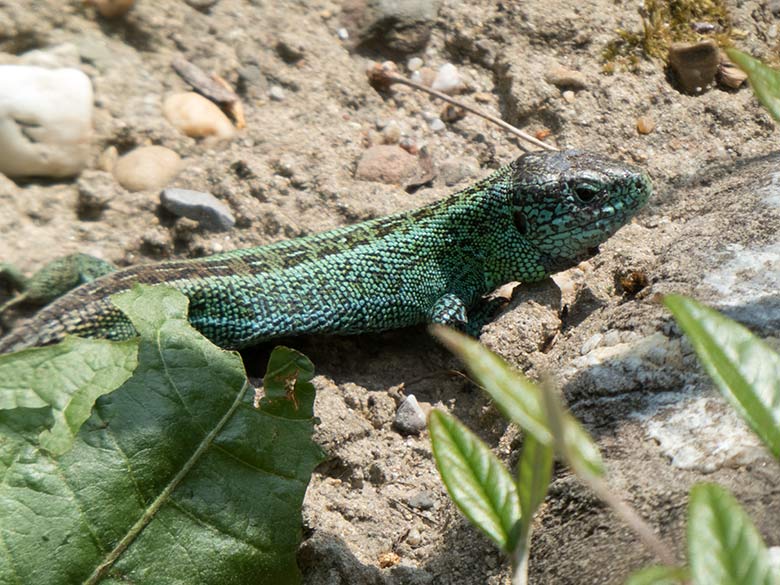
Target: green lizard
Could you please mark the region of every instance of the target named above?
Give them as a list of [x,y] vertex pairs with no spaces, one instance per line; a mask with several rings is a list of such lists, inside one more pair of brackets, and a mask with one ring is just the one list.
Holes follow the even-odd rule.
[[428,321],[454,326],[476,333],[496,309],[483,296],[508,281],[537,281],[552,273],[574,265],[621,227],[644,205],[652,191],[650,179],[640,170],[584,151],[527,153],[476,184],[441,201],[416,209],[306,237],[202,258],[133,266],[83,284],[53,302],[0,341],[0,353],[58,341],[66,334],[121,339],[135,335],[134,328],[108,298],[139,283],[171,285],[189,297],[189,321],[214,343],[226,348],[240,348],[277,337],[313,333],[353,334],[397,328]]

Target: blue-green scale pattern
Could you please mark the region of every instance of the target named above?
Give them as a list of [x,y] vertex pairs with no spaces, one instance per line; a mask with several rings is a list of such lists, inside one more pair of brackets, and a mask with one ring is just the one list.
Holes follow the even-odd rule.
[[61,297],[0,342],[0,352],[57,341],[69,333],[118,339],[134,335],[134,329],[107,297],[138,283],[171,285],[190,298],[189,318],[192,324],[215,343],[225,348],[240,348],[280,336],[320,333],[349,334],[386,330],[431,321],[473,329],[481,323],[468,323],[485,294],[508,281],[535,281],[578,262],[625,223],[642,206],[652,192],[649,178],[639,169],[584,152],[530,153],[499,169],[489,177],[448,198],[425,207],[299,239],[202,258],[135,266],[98,278]]

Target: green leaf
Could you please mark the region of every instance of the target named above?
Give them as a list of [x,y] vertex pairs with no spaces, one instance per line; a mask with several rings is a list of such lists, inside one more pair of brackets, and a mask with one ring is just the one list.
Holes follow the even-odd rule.
[[435,409],[429,416],[429,429],[434,456],[438,470],[451,497],[463,514],[506,552],[511,552],[516,525],[521,515],[516,487],[510,473],[486,445],[455,418]]
[[689,577],[688,570],[680,567],[660,566],[650,566],[639,570],[633,573],[626,582],[625,585],[677,585],[687,583]]
[[[45,409],[21,408],[0,413],[0,583],[52,585],[110,583],[159,584],[300,583],[295,555],[301,536],[300,508],[311,471],[322,458],[321,450],[311,442],[312,418],[287,418],[253,407],[253,398],[239,355],[219,349],[194,330],[186,320],[186,297],[165,287],[137,287],[115,299],[141,334],[137,370],[117,391],[99,398],[69,452],[56,460],[37,448],[36,431],[52,417]],[[294,392],[288,400],[303,402]]]
[[695,585],[725,584],[732,585],[777,585],[777,581],[771,570],[766,547],[750,519],[737,502],[725,489],[717,485],[704,483],[693,487],[690,494],[689,505],[688,543],[691,574]]
[[780,458],[780,356],[741,325],[691,299],[676,295],[668,295],[664,301],[691,342],[703,366],[721,392],[743,417],[769,448],[776,458]]
[[776,121],[780,121],[780,72],[765,65],[760,61],[738,50],[731,48],[726,48],[725,50],[729,58],[747,74],[752,88],[756,97]]
[[517,485],[520,501],[520,507],[524,523],[529,523],[546,496],[551,478],[553,462],[553,448],[539,442],[530,434],[526,434],[523,443],[523,448],[518,467],[518,480]]
[[[523,428],[544,445],[552,445],[553,437],[547,415],[543,390],[524,376],[510,368],[506,362],[475,340],[454,330],[435,325],[430,330],[444,345],[464,362],[471,373],[509,419]],[[597,447],[580,423],[567,412],[562,415],[562,435],[559,439],[565,448],[561,455],[567,457],[567,462],[576,470],[600,476],[604,473],[602,461]]]
[[104,340],[84,339],[69,337],[59,344],[40,348],[34,348],[0,356],[0,410],[49,407],[53,415],[53,424],[50,429],[42,430],[39,437],[40,446],[56,457],[69,450],[80,427],[86,421],[97,398],[116,389],[129,378],[137,364],[138,340],[119,343],[112,343]]
[[289,418],[309,418],[313,417],[315,390],[310,381],[314,376],[314,367],[309,358],[297,351],[283,346],[278,346],[273,351],[269,359],[267,371],[263,379],[265,395],[261,403],[268,412]]

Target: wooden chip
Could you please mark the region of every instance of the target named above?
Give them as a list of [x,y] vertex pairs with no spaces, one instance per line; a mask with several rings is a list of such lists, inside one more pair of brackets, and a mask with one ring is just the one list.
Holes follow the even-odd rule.
[[[232,120],[237,129],[243,129],[246,125],[242,103],[236,96],[236,100],[223,105],[222,108],[225,112]],[[226,80],[216,74],[212,74],[213,80],[222,86],[226,90],[236,95],[232,88]]]
[[172,61],[172,66],[177,73],[196,91],[217,104],[223,105],[236,102],[239,98],[229,86],[225,87],[210,77],[200,68],[183,58],[179,56]]

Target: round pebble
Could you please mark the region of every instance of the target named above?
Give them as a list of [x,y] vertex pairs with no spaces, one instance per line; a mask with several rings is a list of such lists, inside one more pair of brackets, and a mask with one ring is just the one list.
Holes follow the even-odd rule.
[[174,94],[168,97],[163,104],[163,112],[167,120],[180,131],[186,135],[195,138],[201,138],[211,136],[224,140],[232,139],[236,133],[236,129],[227,117],[216,104],[201,95],[194,92],[188,92]]
[[337,31],[337,35],[340,40],[345,41],[349,39],[349,34],[346,28],[339,28]]
[[432,84],[432,89],[449,94],[455,93],[460,89],[462,82],[456,66],[450,63],[446,63],[440,68],[435,77]]
[[648,134],[654,131],[655,127],[655,123],[652,118],[647,116],[643,116],[638,118],[636,123],[637,131],[641,134]]
[[434,132],[442,132],[446,129],[446,125],[441,119],[437,117],[429,123],[429,128]]
[[415,547],[421,543],[422,539],[420,532],[417,528],[412,528],[407,535],[406,541],[410,546]]
[[[0,172],[10,177],[36,176],[57,177],[69,177],[77,174],[86,166],[89,155],[92,132],[93,94],[91,82],[83,72],[72,68],[51,69],[31,66],[13,65],[2,65],[0,69]],[[20,125],[19,121],[24,121],[24,126]]]
[[412,72],[417,71],[422,67],[424,63],[422,59],[418,57],[414,57],[408,60],[407,69]]
[[130,191],[153,190],[164,188],[180,171],[182,163],[178,154],[170,149],[160,146],[147,146],[137,148],[118,159],[113,170],[114,177],[121,186]]
[[90,0],[89,3],[93,4],[101,15],[106,18],[114,18],[122,16],[130,10],[134,4],[134,0]]
[[355,176],[359,180],[374,181],[392,184],[400,184],[413,175],[418,167],[417,158],[398,146],[392,145],[376,145],[366,150],[358,163]]
[[277,101],[283,101],[285,98],[285,93],[282,87],[276,85],[272,85],[269,90],[269,95],[272,100]]

